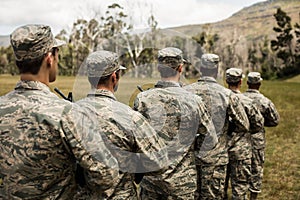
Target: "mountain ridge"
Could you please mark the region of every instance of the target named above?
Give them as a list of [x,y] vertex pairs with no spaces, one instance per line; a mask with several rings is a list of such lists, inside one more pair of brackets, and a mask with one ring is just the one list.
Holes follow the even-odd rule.
[[[189,36],[194,36],[204,31],[210,34],[218,34],[221,40],[225,43],[230,43],[230,41],[235,40],[253,41],[264,38],[267,35],[269,39],[273,39],[276,37],[276,33],[273,31],[273,27],[276,26],[276,21],[273,15],[276,13],[277,8],[280,8],[290,16],[292,20],[292,24],[293,26],[296,22],[300,22],[300,16],[299,12],[300,8],[300,0],[269,0],[256,3],[252,5],[245,7],[233,14],[229,17],[225,19],[216,22],[199,24],[194,24],[186,25],[175,27],[163,28],[165,29],[177,31]],[[0,35],[0,46],[9,46],[9,36],[4,35]]]
[[276,21],[273,15],[275,14],[278,8],[280,8],[290,16],[292,20],[292,25],[299,21],[300,1],[298,0],[269,0],[267,1],[259,2],[254,4],[250,6],[245,7],[239,11],[233,14],[229,17],[223,20],[211,23],[196,24],[192,25],[187,25],[176,27],[169,28],[169,29],[180,32],[190,36],[193,36],[203,31],[215,34],[216,32],[220,37],[222,39],[232,39],[232,32],[237,31],[240,37],[244,37],[248,40],[255,40],[263,37],[267,35],[272,39],[276,36],[275,32],[273,31],[273,27],[276,26]]

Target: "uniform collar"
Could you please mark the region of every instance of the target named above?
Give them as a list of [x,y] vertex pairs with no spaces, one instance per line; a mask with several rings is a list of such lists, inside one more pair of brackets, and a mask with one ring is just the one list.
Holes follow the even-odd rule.
[[160,81],[162,80],[158,81],[155,85],[155,88],[160,88],[175,87],[181,87],[180,83],[172,81]]
[[217,83],[216,79],[214,77],[204,76],[202,77],[197,81],[200,82],[212,82]]
[[246,92],[253,93],[260,93],[259,90],[253,89],[247,89]]
[[90,97],[106,97],[110,98],[114,100],[117,100],[115,96],[111,91],[102,89],[94,89],[96,90],[91,90],[93,91],[89,92],[87,96]]
[[41,82],[37,81],[19,80],[21,81],[18,81],[16,85],[15,90],[23,90],[21,89],[30,90],[38,90],[49,91],[50,93],[50,90],[48,86]]
[[238,90],[230,90],[234,93],[236,94],[240,94],[242,93]]

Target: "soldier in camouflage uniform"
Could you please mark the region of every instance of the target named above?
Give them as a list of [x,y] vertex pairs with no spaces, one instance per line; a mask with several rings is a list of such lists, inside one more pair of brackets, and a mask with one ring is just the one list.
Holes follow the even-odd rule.
[[76,102],[79,105],[86,108],[89,113],[94,113],[98,122],[97,128],[114,156],[118,161],[120,169],[120,175],[117,181],[117,185],[113,189],[113,193],[108,199],[137,199],[138,195],[134,185],[135,173],[149,173],[152,171],[158,171],[168,162],[164,148],[164,145],[158,137],[155,131],[141,114],[133,110],[128,106],[118,101],[113,93],[117,90],[121,71],[124,67],[118,64],[118,58],[117,54],[112,52],[102,50],[91,53],[87,58],[82,69],[87,72],[88,78],[92,88],[87,97]]
[[[247,79],[248,88],[244,94],[246,96],[254,100],[254,102],[259,109],[261,113],[264,118],[264,126],[269,127],[273,127],[278,125],[279,121],[279,114],[276,109],[274,104],[269,99],[259,92],[259,89],[261,85],[262,78],[259,72],[250,72],[248,75],[248,81]],[[252,173],[250,181],[250,187],[249,187],[251,200],[256,200],[259,192],[260,194],[261,190],[263,172],[263,168],[265,153],[265,129],[255,134],[251,134],[252,146],[252,162],[251,166],[252,170],[251,171]]]
[[229,161],[227,173],[227,177],[225,185],[225,198],[227,199],[228,180],[231,179],[232,199],[240,199],[242,200],[247,199],[247,192],[249,188],[249,181],[251,174],[251,159],[252,155],[251,140],[251,134],[255,134],[259,132],[263,129],[263,124],[264,120],[258,108],[254,105],[253,100],[243,95],[240,91],[242,80],[243,74],[241,69],[235,68],[231,68],[226,71],[226,81],[228,85],[228,88],[238,95],[242,104],[243,105],[249,120],[250,126],[249,132],[238,132],[234,130],[234,125],[232,126],[232,130],[229,131],[228,138],[228,147]]
[[212,147],[217,142],[215,133],[213,132],[210,117],[206,110],[201,98],[184,90],[179,82],[181,73],[183,69],[183,65],[182,50],[172,47],[168,47],[158,51],[158,69],[161,75],[161,80],[156,83],[154,88],[138,94],[134,104],[134,109],[142,113],[149,121],[168,147],[168,153],[170,161],[168,169],[162,174],[154,176],[146,176],[141,183],[142,193],[142,199],[180,199],[185,200],[190,199],[194,199],[196,188],[196,174],[194,150],[194,144],[196,136],[198,135],[198,141],[200,146],[209,130],[210,138]]
[[[118,174],[109,168],[118,167],[117,162],[111,155],[103,143],[98,144],[102,137],[94,136],[93,123],[83,110],[69,102],[61,99],[50,91],[49,83],[55,81],[58,65],[58,47],[65,43],[54,38],[48,25],[27,25],[17,28],[10,36],[11,42],[21,77],[14,90],[0,98],[0,159],[0,199],[73,199],[77,192],[77,186],[75,180],[75,173],[76,159],[87,172],[86,180],[89,187],[85,192],[100,198],[104,198],[112,193],[109,189],[115,182]],[[89,138],[89,144],[98,147],[92,153],[85,148],[84,138]],[[98,159],[103,159],[104,163]]]
[[208,109],[212,116],[212,120],[218,137],[218,142],[214,148],[210,150],[201,149],[200,147],[195,149],[198,178],[197,182],[198,186],[196,199],[223,199],[224,195],[224,186],[227,166],[228,162],[227,139],[227,135],[230,122],[235,125],[236,131],[245,132],[249,130],[249,121],[242,105],[239,100],[238,96],[228,89],[217,83],[216,79],[218,72],[219,55],[211,54],[203,54],[200,61],[200,71],[202,76],[196,83],[186,86],[186,89],[202,97]]

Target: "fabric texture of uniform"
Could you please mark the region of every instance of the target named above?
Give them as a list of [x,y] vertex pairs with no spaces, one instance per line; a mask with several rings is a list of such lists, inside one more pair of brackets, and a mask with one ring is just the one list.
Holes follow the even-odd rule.
[[[252,155],[251,134],[255,134],[263,130],[264,120],[262,115],[257,107],[253,102],[253,100],[247,97],[238,91],[232,90],[235,94],[237,94],[246,112],[250,124],[250,128],[248,132],[238,132],[233,129],[229,131],[228,138],[228,145],[229,161],[227,173],[228,178],[225,185],[225,197],[227,192],[228,186],[228,179],[230,178],[231,182],[232,194],[232,199],[247,199],[247,194],[249,187],[249,183],[251,175],[251,159]],[[240,74],[237,75],[240,76]]]
[[[198,82],[186,86],[185,89],[200,96],[204,101],[209,113],[211,113],[212,120],[218,137],[218,142],[213,149],[206,151],[196,148],[195,152],[196,156],[196,162],[198,170],[198,180],[197,199],[222,199],[224,195],[224,187],[226,172],[226,166],[228,163],[228,159],[227,136],[230,122],[235,125],[236,130],[242,132],[247,132],[249,129],[249,122],[243,107],[238,98],[233,92],[217,83],[214,77],[203,76]],[[207,180],[207,176],[212,178]],[[221,184],[216,185],[217,182]]]
[[118,59],[118,55],[115,53],[108,51],[100,50],[102,51],[97,51],[90,54],[86,59],[83,64],[85,70],[86,68],[87,72],[88,77],[104,77],[109,75],[113,73],[114,71],[126,69],[126,68],[120,65]]
[[17,28],[10,36],[10,40],[14,51],[15,57],[17,61],[27,60],[31,60],[39,57],[50,51],[54,47],[58,47],[65,44],[65,42],[61,40],[55,39],[53,35],[49,26],[42,25],[38,25],[32,24],[34,25],[27,25]]
[[[251,168],[252,172],[249,190],[252,192],[260,193],[262,184],[263,172],[263,167],[264,163],[265,147],[266,140],[265,139],[265,129],[255,134],[251,134],[252,148],[253,149],[252,156],[252,164]],[[269,127],[273,127],[279,124],[280,117],[278,112],[275,106],[272,101],[259,92],[259,90],[253,89],[247,89],[244,95],[252,99],[254,103],[259,109],[261,113],[264,118],[264,126]],[[249,79],[249,74],[248,77]]]
[[200,62],[201,68],[210,69],[216,69],[218,66],[219,60],[219,56],[215,54],[211,54],[207,53],[208,54],[203,54],[201,57]]
[[226,70],[226,82],[229,83],[234,83],[238,82],[243,78],[243,74],[242,69],[236,68],[230,68]]
[[150,173],[154,171],[158,171],[162,169],[168,161],[164,147],[164,145],[156,135],[156,133],[143,116],[139,113],[133,110],[129,106],[117,101],[113,93],[107,90],[98,89],[93,91],[85,98],[75,103],[86,108],[89,112],[97,116],[96,120],[98,121],[97,128],[102,137],[105,141],[105,143],[119,163],[120,175],[116,182],[117,184],[113,189],[112,187],[113,192],[109,199],[136,199],[138,198],[133,181],[135,173]]
[[261,74],[258,72],[249,72],[247,82],[251,84],[255,84],[260,83],[263,79],[261,78]]
[[[96,137],[94,133],[93,124],[86,112],[70,102],[65,101],[59,98],[50,91],[49,87],[40,82],[32,81],[19,81],[16,86],[15,90],[1,97],[0,98],[0,155],[1,159],[0,166],[0,177],[2,180],[0,187],[0,199],[74,199],[77,194],[77,186],[75,180],[75,158],[86,171],[86,179],[88,186],[84,189],[86,194],[85,198],[100,197],[104,199],[112,193],[110,189],[116,182],[118,175],[117,171],[110,168],[118,169],[118,163],[112,156],[102,141],[102,137]],[[87,150],[83,140],[89,138],[90,151],[94,147],[96,148],[92,153]]]
[[195,192],[197,186],[196,182],[197,176],[195,164],[194,146],[196,137],[200,146],[206,140],[206,148],[212,148],[218,141],[212,126],[210,116],[205,107],[201,98],[183,89],[178,82],[166,81],[157,81],[155,88],[139,93],[135,101],[134,108],[143,114],[154,128],[167,147],[170,161],[169,166],[166,171],[162,174],[154,176],[145,176],[141,183],[142,193],[142,199],[194,199]]
[[158,63],[163,65],[166,66],[174,66],[169,64],[171,64],[177,63],[175,65],[175,66],[181,63],[187,62],[186,61],[183,57],[183,53],[180,49],[173,47],[167,47],[158,51]]

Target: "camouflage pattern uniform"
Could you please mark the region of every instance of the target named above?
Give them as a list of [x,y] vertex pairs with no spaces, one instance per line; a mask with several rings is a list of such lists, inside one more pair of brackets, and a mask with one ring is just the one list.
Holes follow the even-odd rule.
[[[170,161],[168,169],[162,174],[154,176],[146,176],[141,183],[142,193],[142,199],[194,199],[195,192],[197,187],[196,180],[197,176],[196,174],[194,150],[194,143],[197,133],[200,141],[205,136],[210,128],[210,117],[206,110],[201,98],[184,90],[178,82],[172,81],[158,81],[153,89],[148,90],[138,94],[134,104],[134,109],[142,113],[149,121],[168,147],[168,153]],[[158,56],[159,64],[169,68],[174,69],[169,63],[176,63],[175,67],[179,66],[182,62],[182,51],[176,48],[168,47],[159,51]],[[211,132],[213,145],[217,142],[215,133]],[[178,73],[175,69],[173,72]]]
[[[204,151],[200,149],[195,150],[198,178],[197,199],[223,199],[224,195],[224,188],[228,159],[227,136],[230,121],[236,126],[236,131],[245,132],[249,130],[249,121],[242,105],[238,97],[233,92],[217,83],[216,78],[209,76],[202,76],[197,83],[186,86],[186,89],[202,97],[212,116],[213,123],[218,137],[218,143],[214,148],[208,151]],[[216,54],[204,54],[201,58],[201,66],[202,70],[217,71],[219,58]]]
[[[98,143],[103,139],[94,136],[93,123],[83,110],[69,102],[62,100],[52,93],[47,85],[37,81],[22,80],[17,83],[15,90],[0,98],[0,156],[1,160],[0,165],[0,199],[73,199],[77,192],[77,185],[75,181],[75,168],[77,160],[81,166],[87,170],[86,179],[89,187],[85,188],[85,194],[93,195],[102,198],[108,196],[112,192],[108,189],[114,185],[118,174],[109,168],[118,168],[118,163],[111,155],[103,143]],[[28,25],[19,28],[14,31],[11,36],[11,41],[14,51],[17,60],[21,62],[25,60],[34,60],[38,56],[45,54],[53,47],[63,44],[53,38],[50,27],[42,25]],[[90,144],[99,148],[92,153],[86,149],[82,139],[86,137],[90,138]],[[98,158],[92,155],[98,155]]]
[[[111,91],[104,89],[93,89],[88,95],[87,97],[76,102],[79,106],[86,108],[88,112],[96,115],[96,120],[98,121],[97,128],[102,137],[105,141],[106,145],[117,160],[119,164],[120,174],[116,182],[116,186],[112,188],[113,192],[109,199],[138,199],[137,191],[136,191],[134,183],[135,173],[151,173],[151,171],[158,171],[168,162],[165,151],[163,151],[164,145],[159,139],[154,130],[143,116],[128,106],[118,101]],[[86,61],[86,66],[89,77],[98,77],[110,75],[116,70],[124,68],[118,64],[117,55],[114,53],[106,51],[97,51],[89,55]]]
[[[251,166],[252,170],[251,169],[252,174],[250,182],[250,186],[249,191],[256,193],[260,193],[261,189],[263,173],[263,167],[265,156],[265,129],[255,134],[251,134],[252,148],[252,162]],[[244,95],[254,100],[254,102],[259,109],[264,118],[264,126],[271,127],[277,126],[280,118],[275,106],[269,99],[259,92],[259,90],[253,89],[247,89]],[[262,80],[260,73],[256,72],[251,72],[248,74],[248,78],[247,82],[251,84],[256,84],[261,82]]]
[[[229,161],[227,175],[228,179],[227,180],[231,179],[232,193],[232,199],[247,199],[247,192],[249,188],[249,182],[251,174],[251,159],[252,155],[251,136],[250,134],[255,134],[263,129],[263,124],[264,120],[258,108],[254,105],[253,100],[243,95],[238,89],[234,89],[233,92],[238,95],[242,104],[243,105],[249,120],[250,126],[249,132],[238,132],[233,129],[229,131],[228,140],[228,147]],[[242,70],[235,68],[231,68],[226,71],[226,81],[229,85],[240,82],[243,76]],[[228,180],[225,185],[225,196],[227,196]]]
[[[79,161],[80,165],[87,170],[87,182],[94,192],[94,195],[104,198],[112,192],[108,190],[114,183],[118,174],[93,156],[85,147],[81,139],[83,137],[80,130],[87,132],[85,128],[92,127],[84,111],[66,101],[62,100],[52,93],[48,87],[40,82],[28,81],[20,81],[16,86],[15,90],[0,98],[0,138],[1,142],[0,149],[0,156],[2,161],[0,164],[0,176],[3,182],[0,187],[0,199],[72,199],[76,193],[75,170],[75,158]],[[96,144],[100,149],[98,153],[107,159],[107,163],[112,167],[117,167],[117,164],[103,143],[99,143],[100,137],[94,137],[91,133],[91,144]],[[85,117],[85,124],[77,124]],[[61,136],[65,136],[66,146]]]

